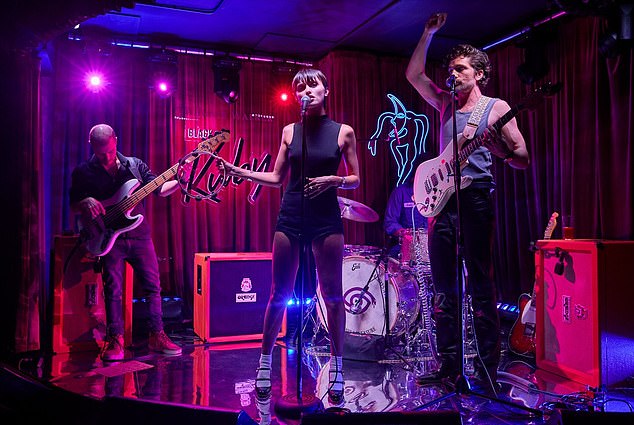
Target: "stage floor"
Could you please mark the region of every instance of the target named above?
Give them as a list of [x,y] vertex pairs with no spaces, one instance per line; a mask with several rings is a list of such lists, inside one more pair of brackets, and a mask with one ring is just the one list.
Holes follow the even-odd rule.
[[[184,348],[182,356],[168,356],[148,352],[145,340],[137,337],[134,346],[127,350],[125,361],[105,365],[99,358],[97,352],[80,352],[56,354],[42,359],[28,372],[37,378],[70,392],[95,398],[122,397],[143,401],[177,403],[181,405],[245,411],[250,417],[262,423],[287,423],[275,415],[274,404],[284,395],[295,395],[297,391],[297,351],[288,347],[285,340],[281,339],[273,351],[272,400],[270,404],[256,405],[254,386],[255,371],[259,356],[259,343],[204,344],[190,329],[184,327],[178,330],[168,329],[170,336]],[[447,389],[437,385],[418,386],[415,381],[415,375],[397,355],[375,362],[344,360],[346,409],[354,413],[440,411],[455,411],[460,413],[465,424],[538,424],[552,421],[554,409],[617,412],[630,412],[634,397],[634,388],[609,389],[602,393],[591,392],[583,385],[536,368],[530,359],[510,356],[505,347],[498,380],[500,384],[499,399],[543,412],[543,418],[524,410],[469,394],[462,394],[421,409],[423,405],[448,393]],[[326,394],[328,361],[327,346],[315,344],[306,348],[305,359],[302,369],[303,392],[322,399],[325,409],[329,407]]]

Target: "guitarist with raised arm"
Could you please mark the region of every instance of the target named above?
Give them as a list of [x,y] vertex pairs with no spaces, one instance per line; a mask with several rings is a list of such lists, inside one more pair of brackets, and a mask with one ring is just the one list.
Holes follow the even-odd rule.
[[156,181],[156,192],[162,196],[167,196],[178,189],[178,182],[174,180],[166,181],[157,177],[142,160],[134,157],[126,157],[117,151],[117,138],[113,129],[107,124],[97,124],[90,130],[89,139],[93,154],[89,160],[77,166],[73,171],[70,192],[71,209],[79,214],[84,227],[81,237],[88,246],[95,239],[100,242],[90,251],[102,253],[103,275],[107,329],[107,337],[101,355],[103,361],[119,361],[124,358],[122,302],[122,289],[124,262],[130,263],[143,289],[149,307],[150,350],[178,356],[182,351],[181,347],[171,341],[163,330],[159,274],[157,257],[151,236],[149,224],[141,218],[144,213],[143,204],[138,202],[131,212],[137,215],[132,219],[128,219],[125,201],[126,197],[139,183],[146,184]]
[[[470,45],[459,45],[452,49],[445,59],[450,81],[455,80],[458,140],[459,147],[468,145],[469,141],[489,132],[485,142],[471,152],[462,165],[463,189],[460,196],[464,257],[467,270],[467,291],[472,297],[474,324],[481,361],[475,361],[475,376],[471,378],[473,387],[490,392],[496,379],[500,355],[500,334],[496,292],[493,276],[492,245],[494,226],[494,211],[491,192],[496,187],[491,173],[492,155],[501,158],[512,167],[523,169],[529,166],[529,158],[524,139],[514,118],[500,128],[494,128],[493,124],[511,109],[505,101],[483,96],[481,89],[488,82],[491,66],[486,53]],[[423,163],[418,169],[414,184],[414,198],[421,213],[432,217],[429,223],[429,253],[436,294],[434,309],[438,351],[442,366],[436,375],[417,379],[420,384],[436,381],[454,383],[461,370],[457,344],[462,342],[458,321],[461,303],[457,298],[456,251],[456,222],[457,216],[455,194],[449,196],[444,206],[436,209],[434,214],[424,214],[420,193],[434,192],[436,182],[432,181],[425,187],[425,181],[418,176]],[[453,119],[450,93],[436,85],[426,73],[427,52],[434,34],[443,27],[447,17],[446,13],[437,13],[430,17],[406,70],[407,79],[427,102],[440,112],[440,150],[451,152]],[[451,163],[442,162],[437,178],[445,178],[452,174]],[[429,203],[436,202],[431,193]]]

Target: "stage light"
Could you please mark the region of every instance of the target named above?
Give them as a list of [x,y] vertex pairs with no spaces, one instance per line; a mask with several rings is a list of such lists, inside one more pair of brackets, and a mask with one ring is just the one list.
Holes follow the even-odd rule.
[[553,40],[554,34],[552,30],[542,27],[538,28],[534,28],[527,32],[517,39],[515,43],[517,47],[524,49],[524,62],[518,66],[516,71],[518,76],[523,83],[529,85],[545,77],[548,73],[550,68],[546,50],[547,44]]
[[286,64],[278,64],[273,66],[271,77],[271,98],[274,103],[279,106],[286,107],[295,104],[291,89],[291,82],[297,70],[297,66]]
[[107,82],[102,73],[96,71],[92,71],[85,74],[85,85],[86,89],[94,93],[98,93],[105,89]]
[[214,92],[227,103],[230,104],[234,103],[239,99],[240,86],[239,72],[241,68],[241,61],[232,57],[227,56],[220,58],[215,58],[213,62],[214,78]]
[[162,50],[158,52],[152,52],[149,57],[150,67],[149,75],[150,80],[149,87],[155,91],[159,97],[166,98],[172,95],[176,89],[177,76],[178,72],[178,61],[177,56],[174,52],[166,50]]

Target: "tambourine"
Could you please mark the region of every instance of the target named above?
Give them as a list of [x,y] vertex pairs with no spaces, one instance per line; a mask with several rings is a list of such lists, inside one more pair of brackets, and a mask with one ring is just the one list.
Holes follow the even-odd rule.
[[182,157],[179,161],[176,173],[176,177],[184,197],[186,203],[190,198],[196,200],[215,200],[217,195],[226,185],[225,183],[229,177],[225,168],[217,179],[216,177],[212,185],[205,176],[208,176],[208,171],[218,156],[216,153],[219,149],[229,138],[229,130],[222,130],[215,133],[201,142],[195,150]]

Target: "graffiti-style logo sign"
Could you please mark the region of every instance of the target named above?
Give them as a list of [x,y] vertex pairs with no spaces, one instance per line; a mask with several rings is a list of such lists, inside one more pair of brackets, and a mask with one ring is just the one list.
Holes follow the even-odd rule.
[[426,115],[407,110],[403,103],[395,95],[387,94],[388,99],[392,102],[394,111],[381,113],[377,120],[377,127],[368,144],[368,148],[374,157],[377,150],[376,144],[378,140],[389,140],[391,154],[397,165],[398,178],[396,185],[402,184],[412,174],[414,163],[418,156],[426,153],[426,141],[429,131],[429,121]]
[[[191,198],[199,200],[202,199],[218,204],[221,200],[217,195],[221,188],[228,186],[231,182],[235,187],[241,184],[246,180],[235,176],[226,178],[221,174],[216,175],[213,171],[217,171],[214,165],[215,155],[220,155],[225,143],[224,141],[217,145],[213,153],[207,152],[202,152],[192,161],[191,180],[186,183],[186,192],[183,198],[183,202],[189,202]],[[244,143],[244,139],[240,138],[238,141],[232,164],[241,168],[258,172],[267,172],[271,162],[271,155],[267,153],[262,154],[261,159],[252,158],[250,163],[248,162],[241,163],[241,159]],[[248,197],[248,202],[254,205],[262,189],[262,185],[254,183]]]

